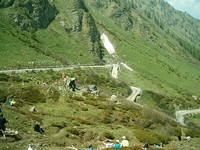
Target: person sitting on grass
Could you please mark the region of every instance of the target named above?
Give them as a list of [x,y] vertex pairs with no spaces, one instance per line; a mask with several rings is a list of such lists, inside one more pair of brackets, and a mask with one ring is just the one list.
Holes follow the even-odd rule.
[[116,140],[112,147],[113,148],[120,148],[121,144],[120,144],[119,140]]
[[34,130],[37,132],[40,132],[41,134],[45,132],[44,131],[38,122],[36,122],[34,126]]
[[106,145],[105,146],[105,148],[112,148],[112,147],[114,143],[113,144],[112,140],[108,139],[103,141],[102,140],[102,144]]
[[129,142],[124,135],[122,138],[123,139],[121,143],[121,147],[129,147]]

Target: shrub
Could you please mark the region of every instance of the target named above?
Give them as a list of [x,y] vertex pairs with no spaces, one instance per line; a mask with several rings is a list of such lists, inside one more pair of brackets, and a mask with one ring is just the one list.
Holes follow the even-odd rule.
[[89,104],[94,106],[98,106],[98,105],[97,101],[89,100],[88,99],[84,100],[84,102],[85,104]]
[[140,129],[138,129],[134,131],[134,133],[139,140],[144,143],[146,142],[150,144],[159,143],[167,144],[170,140],[170,138],[169,137],[158,132],[145,130],[143,129],[144,130]]
[[6,101],[6,93],[4,91],[0,89],[0,103],[5,103]]
[[17,77],[13,77],[12,80],[14,82],[21,82],[23,80],[21,78]]
[[84,98],[79,96],[75,96],[71,98],[75,100],[78,101],[84,101]]
[[20,95],[22,99],[28,102],[35,103],[40,102],[44,103],[42,102],[46,102],[44,95],[41,93],[39,89],[35,89],[35,88],[31,86],[29,87],[24,88],[17,94]]
[[192,138],[197,137],[199,138],[200,136],[200,130],[196,129],[186,129],[185,132],[186,137],[187,136],[191,136]]
[[162,113],[148,108],[144,108],[143,111],[143,116],[148,119],[152,121],[152,122],[156,122],[160,124],[165,125],[168,120],[168,118],[162,114]]
[[88,108],[86,107],[81,107],[81,110],[84,111],[88,111]]
[[112,122],[110,117],[108,116],[104,116],[101,122],[106,124],[110,124]]
[[0,77],[0,81],[8,82],[8,78],[2,77]]
[[79,133],[77,129],[72,127],[68,127],[70,128],[66,128],[68,129],[66,130],[72,134],[77,135],[79,135]]
[[103,135],[106,139],[114,139],[115,138],[113,134],[110,132],[104,132]]
[[64,122],[56,122],[52,123],[53,128],[54,127],[58,127],[60,129],[64,128],[68,125]]
[[96,124],[92,121],[87,119],[79,118],[78,119],[79,123],[89,125],[91,125]]

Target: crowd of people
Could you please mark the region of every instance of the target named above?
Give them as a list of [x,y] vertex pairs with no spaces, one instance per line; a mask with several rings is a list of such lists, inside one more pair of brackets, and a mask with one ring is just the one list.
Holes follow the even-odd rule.
[[129,142],[124,135],[123,137],[122,135],[122,141],[121,142],[118,140],[113,140],[107,139],[103,141],[102,142],[103,145],[105,145],[105,148],[118,148],[125,147],[129,147]]
[[[121,139],[122,137],[121,143],[118,139],[116,140],[107,139],[103,141],[102,140],[102,144],[106,147],[103,148],[113,148],[115,149],[124,147],[128,147],[130,146],[129,141],[126,137],[127,136],[122,136]],[[0,105],[0,136],[4,136],[5,138],[5,132],[6,128],[5,124],[8,122],[4,116],[3,113],[3,109],[1,103]],[[38,122],[36,122],[33,128],[35,132],[38,132],[42,134],[44,133],[44,131],[40,123]],[[146,143],[142,146],[142,150],[148,150],[149,148],[149,147],[148,143]],[[17,103],[16,102],[12,100],[9,100],[8,103],[8,105],[13,106]],[[89,145],[87,149],[88,150],[94,150],[94,149],[93,145]],[[155,143],[153,146],[155,148],[159,148],[163,146],[161,145],[159,145]],[[191,137],[189,136],[186,137],[188,143],[190,143],[190,141]],[[181,136],[178,136],[178,139],[180,143],[181,141]],[[35,111],[35,108],[34,109]]]
[[[7,121],[8,122],[5,117],[4,118],[2,104],[0,104],[0,136],[1,136],[5,137],[6,125]],[[42,127],[39,122],[36,122],[33,128],[34,130],[34,131],[38,132],[42,134],[44,133],[44,131]],[[17,103],[13,100],[8,100],[8,103],[7,104],[11,106],[13,106]]]

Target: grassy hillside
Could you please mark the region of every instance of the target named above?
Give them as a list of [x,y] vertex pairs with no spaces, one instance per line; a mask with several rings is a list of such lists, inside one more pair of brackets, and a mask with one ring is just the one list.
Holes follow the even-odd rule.
[[[133,149],[140,149],[143,143],[147,142],[152,145],[155,143],[164,143],[164,148],[171,149],[176,149],[189,148],[184,137],[188,135],[192,136],[192,144],[191,148],[198,147],[198,130],[192,129],[190,130],[184,127],[179,126],[174,120],[170,118],[164,113],[153,110],[152,108],[148,106],[142,107],[126,100],[125,99],[130,92],[129,86],[122,81],[117,82],[109,77],[109,69],[78,69],[74,70],[63,70],[59,72],[47,71],[41,72],[27,72],[18,74],[13,72],[11,76],[7,76],[6,74],[1,74],[1,99],[6,101],[3,105],[3,111],[4,115],[9,122],[7,124],[7,128],[15,129],[19,132],[19,136],[9,136],[0,139],[1,141],[5,141],[0,145],[0,149],[26,149],[30,143],[34,145],[32,147],[44,149],[61,149],[73,145],[79,149],[85,149],[88,145],[92,143],[96,149],[103,146],[100,142],[106,138],[113,139],[119,139],[124,135],[126,135],[130,142]],[[67,89],[60,75],[64,73],[67,76],[72,77],[76,77],[76,84],[78,89],[75,93]],[[91,84],[96,84],[101,93],[99,97],[96,97],[84,91],[83,87],[88,88],[86,87]],[[45,132],[44,134],[37,133],[32,129],[36,121],[41,123]],[[10,106],[6,104],[7,101],[4,97],[15,100],[17,104],[14,106]],[[108,100],[113,93],[118,93],[117,103]],[[180,135],[182,130],[183,134],[182,136],[184,145],[179,145],[176,136]],[[37,112],[30,112],[29,109],[33,106],[35,106]],[[45,87],[42,83],[42,81],[48,84]]]
[[[45,27],[39,27],[43,23],[47,23],[50,19],[42,14],[34,14],[40,8],[46,8],[36,0],[33,4],[26,1],[21,2],[15,0],[13,4],[3,7],[7,0],[0,2],[0,36],[1,58],[0,69],[4,70],[28,68],[63,67],[83,65],[99,65],[119,63],[125,63],[134,70],[132,72],[121,65],[117,79],[110,78],[110,68],[92,69],[81,69],[77,67],[73,70],[64,70],[59,72],[47,71],[16,73],[0,74],[0,83],[1,102],[3,106],[3,112],[8,120],[8,127],[19,131],[19,137],[10,137],[0,140],[5,141],[0,147],[0,149],[25,149],[31,143],[35,144],[39,143],[41,149],[60,149],[72,145],[81,149],[86,148],[91,142],[96,148],[102,146],[101,141],[108,138],[121,140],[121,136],[126,135],[130,141],[132,146],[136,145],[135,149],[139,149],[145,141],[151,144],[163,142],[165,149],[186,149],[199,147],[199,132],[195,129],[199,129],[199,115],[185,117],[190,127],[182,127],[173,120],[176,110],[193,109],[200,107],[200,90],[199,33],[200,25],[199,21],[184,13],[175,10],[165,2],[160,0],[148,1],[140,1],[118,0],[114,1],[86,0],[65,2],[59,0],[49,1],[51,8],[55,8],[57,12],[54,19]],[[67,76],[76,78],[77,87],[81,89],[95,83],[101,92],[100,97],[96,97],[80,90],[70,93],[59,76],[64,72]],[[143,90],[142,96],[137,102],[139,106],[125,100],[131,93],[129,86],[136,86]],[[109,55],[100,39],[102,33],[106,34],[117,52],[113,56]],[[45,130],[44,136],[33,132],[33,126],[36,121],[42,122]],[[108,100],[112,94],[118,95],[117,100],[122,104],[117,104]],[[17,105],[13,107],[7,105],[8,98],[17,100]],[[184,138],[188,135],[192,136],[192,146],[188,145]],[[183,145],[179,145],[177,137],[182,131]],[[38,113],[29,113],[30,106],[36,106]],[[41,16],[46,19],[40,22],[36,19]],[[46,82],[47,86],[40,85],[42,81]],[[20,24],[14,23],[17,18]]]

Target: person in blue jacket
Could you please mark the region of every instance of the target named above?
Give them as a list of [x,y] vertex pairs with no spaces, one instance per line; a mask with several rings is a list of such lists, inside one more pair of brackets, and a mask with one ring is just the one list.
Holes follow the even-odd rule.
[[116,140],[112,147],[113,148],[120,148],[121,144],[120,144],[119,140]]
[[86,149],[89,150],[94,150],[93,146],[91,145],[93,144],[89,145],[90,146]]

